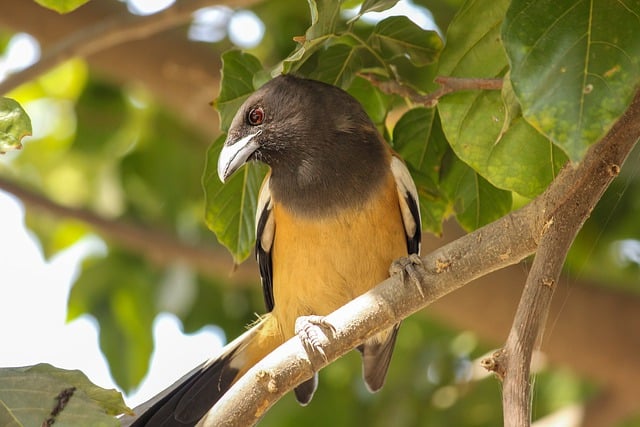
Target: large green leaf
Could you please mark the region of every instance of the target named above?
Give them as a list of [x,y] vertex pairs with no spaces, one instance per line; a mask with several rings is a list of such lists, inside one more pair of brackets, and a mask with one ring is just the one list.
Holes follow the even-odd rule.
[[446,140],[442,132],[439,119],[433,108],[416,108],[405,113],[395,125],[393,131],[393,140],[394,148],[406,161],[411,171],[419,193],[423,229],[440,235],[442,229],[442,222],[448,208],[449,204],[445,197],[441,194],[438,183],[440,179],[440,166],[448,147]]
[[21,139],[32,134],[31,120],[19,103],[10,98],[0,97],[0,155],[8,151],[22,148]]
[[255,239],[255,217],[259,188],[266,172],[266,167],[255,163],[249,164],[229,178],[225,185],[220,181],[217,174],[217,161],[225,139],[224,135],[214,142],[207,153],[207,160],[203,177],[203,184],[205,195],[205,221],[207,225],[216,235],[217,239],[232,253],[235,263],[240,263],[249,256]]
[[220,126],[223,131],[227,131],[235,114],[246,98],[256,89],[255,84],[255,78],[263,69],[259,60],[254,56],[250,54],[236,50],[231,50],[222,54],[222,62],[220,94],[215,103],[215,105],[220,115]]
[[[478,90],[454,93],[441,99],[438,106],[444,132],[456,155],[496,187],[517,192],[527,197],[533,197],[545,189],[565,160],[565,156],[522,118],[522,114],[510,95],[511,91],[507,87],[503,92]],[[504,76],[508,67],[506,57],[500,42],[499,30],[503,15],[508,5],[508,1],[471,0],[467,2],[452,22],[447,38],[448,43],[442,53],[438,74],[466,78],[492,78]]]
[[523,107],[524,117],[536,128],[564,150],[573,161],[580,161],[589,146],[600,139],[627,107],[640,81],[640,2],[618,2],[587,0],[544,0],[533,2],[526,0],[514,0],[507,11],[502,29],[502,35],[511,66],[511,77],[515,91]]
[[[114,415],[132,412],[124,403],[121,394],[115,390],[106,390],[92,384],[82,372],[59,369],[47,364],[41,364],[33,366],[0,369],[0,426],[35,426],[44,425],[45,420],[53,419],[56,426],[78,426],[82,425],[103,426],[119,426],[120,424]],[[64,396],[69,397],[65,404],[60,404]],[[61,407],[57,414],[52,413],[55,407]]]
[[89,1],[90,0],[34,0],[39,4],[45,7],[56,11],[62,14],[70,12],[76,9]]
[[404,16],[393,16],[383,20],[376,25],[368,40],[369,44],[375,49],[380,52],[381,57],[387,61],[391,61],[398,57],[407,57],[415,66],[422,66],[427,65],[435,61],[442,48],[443,43],[439,35],[434,31],[424,30],[414,23],[408,18]]

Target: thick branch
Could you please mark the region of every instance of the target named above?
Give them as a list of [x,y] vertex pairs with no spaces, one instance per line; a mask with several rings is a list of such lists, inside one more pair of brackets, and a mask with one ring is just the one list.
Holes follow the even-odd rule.
[[[504,373],[503,386],[503,410],[505,427],[529,426],[531,422],[531,399],[530,364],[534,348],[540,341],[550,308],[552,295],[558,282],[567,253],[576,235],[589,214],[590,210],[586,212],[581,212],[568,218],[564,217],[555,222],[555,216],[550,219],[539,246],[531,269],[504,349],[498,353],[498,372]],[[567,218],[575,221],[567,223]]]
[[[529,426],[531,422],[531,384],[529,380],[531,356],[535,346],[541,339],[551,303],[551,299],[559,279],[566,256],[575,237],[608,186],[619,173],[623,158],[607,158],[609,146],[613,146],[617,140],[623,139],[630,125],[626,114],[611,130],[600,143],[592,147],[582,164],[592,171],[589,175],[579,174],[577,168],[566,175],[574,175],[576,181],[562,186],[565,190],[565,202],[550,210],[548,218],[542,230],[543,235],[524,289],[516,315],[504,349],[498,352],[493,359],[488,362],[489,367],[504,379],[503,390],[503,406],[505,426]],[[631,110],[637,105],[637,101],[632,105]]]
[[535,251],[540,240],[545,241],[545,233],[552,221],[560,221],[558,216],[574,209],[582,212],[582,223],[591,210],[589,201],[601,194],[610,182],[612,174],[616,174],[640,135],[640,92],[634,99],[630,107],[602,141],[592,147],[582,163],[574,167],[566,167],[543,194],[521,209],[422,257],[421,284],[419,289],[409,280],[402,280],[398,277],[389,278],[373,289],[327,316],[326,320],[336,328],[328,343],[321,344],[326,360],[310,360],[296,336],[255,366],[235,384],[233,388],[216,404],[202,422],[203,426],[233,425],[243,426],[255,424],[272,404],[298,384],[366,339],[378,333],[474,279],[504,267],[518,262]]

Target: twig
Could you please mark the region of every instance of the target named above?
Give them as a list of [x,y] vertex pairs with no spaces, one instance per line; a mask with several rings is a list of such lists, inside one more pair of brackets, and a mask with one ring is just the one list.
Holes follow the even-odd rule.
[[212,0],[185,0],[176,2],[174,6],[156,14],[142,17],[130,14],[107,19],[96,25],[76,31],[46,52],[39,61],[27,68],[10,76],[0,84],[0,94],[6,93],[25,83],[34,79],[63,62],[75,57],[87,57],[91,55],[126,42],[145,38],[163,31],[189,22],[196,10],[219,3]]
[[434,81],[440,85],[440,88],[428,94],[421,94],[412,88],[404,85],[395,80],[379,80],[375,75],[362,73],[361,76],[369,81],[385,93],[399,95],[409,99],[416,104],[421,104],[429,108],[434,107],[438,102],[441,97],[454,92],[474,90],[500,90],[503,85],[503,79],[499,78],[463,78],[443,76],[436,77]]
[[[535,251],[540,239],[547,245],[546,240],[559,233],[550,228],[550,220],[557,221],[553,227],[560,230],[569,225],[560,217],[573,210],[581,225],[588,215],[593,205],[613,178],[640,136],[640,93],[638,93],[629,108],[604,139],[589,150],[583,162],[576,166],[564,168],[545,192],[524,207],[423,257],[422,286],[421,293],[413,284],[401,283],[398,277],[389,278],[370,291],[330,314],[325,319],[336,328],[332,340],[322,347],[327,359],[325,365],[354,348],[365,339],[378,333],[426,306],[430,303],[476,278],[517,262]],[[205,427],[225,425],[234,426],[253,426],[279,398],[312,374],[312,367],[298,338],[294,337],[248,371],[212,409],[199,425]],[[543,276],[534,273],[531,280]],[[539,263],[547,257],[541,255]]]
[[[179,261],[192,266],[198,271],[211,277],[219,277],[226,272],[231,272],[232,266],[229,255],[222,250],[206,245],[189,244],[182,241],[175,236],[162,230],[118,220],[113,220],[102,217],[89,210],[61,205],[41,195],[5,178],[0,175],[0,189],[12,194],[29,207],[44,213],[58,217],[77,220],[89,225],[104,238],[118,244],[124,248],[143,255],[150,261],[159,266],[166,266]],[[255,281],[254,273],[246,269],[239,269],[232,274],[235,281]]]

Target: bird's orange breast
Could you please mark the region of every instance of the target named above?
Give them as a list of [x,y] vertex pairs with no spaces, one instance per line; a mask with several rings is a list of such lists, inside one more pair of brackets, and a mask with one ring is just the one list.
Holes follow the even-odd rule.
[[387,277],[390,264],[399,257],[407,255],[406,240],[395,183],[390,172],[388,177],[379,190],[362,205],[357,208],[342,209],[322,218],[300,217],[275,201],[274,205],[275,235],[272,251],[273,261],[273,288],[275,303],[273,314],[285,339],[293,336],[295,319],[302,315],[326,315],[376,285]]

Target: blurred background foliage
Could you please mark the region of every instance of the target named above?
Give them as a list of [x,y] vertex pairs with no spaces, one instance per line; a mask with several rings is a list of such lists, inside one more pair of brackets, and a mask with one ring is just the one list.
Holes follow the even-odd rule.
[[[203,130],[185,118],[182,105],[167,105],[141,79],[118,80],[82,59],[72,59],[6,95],[19,100],[34,121],[33,137],[25,142],[23,150],[0,156],[0,177],[61,205],[103,220],[108,225],[98,228],[92,220],[48,214],[28,208],[27,226],[35,233],[47,258],[88,236],[99,235],[107,250],[86,260],[69,296],[69,320],[89,312],[100,324],[100,344],[118,384],[126,391],[134,390],[146,373],[153,346],[151,331],[156,314],[167,311],[179,316],[187,333],[211,324],[220,326],[228,337],[234,337],[264,309],[255,266],[249,261],[249,273],[229,279],[232,263],[203,221],[205,205],[201,182],[208,146],[219,136]],[[300,409],[290,395],[277,404],[260,423],[265,426],[355,426],[495,426],[501,424],[500,383],[478,370],[477,360],[500,343],[483,341],[471,330],[460,330],[430,316],[429,310],[404,321],[385,388],[375,396],[367,393],[361,381],[359,356],[352,353],[320,372],[321,385],[310,407]],[[640,153],[636,150],[585,226],[568,256],[567,271],[575,284],[586,276],[604,289],[637,294],[640,259],[640,182],[637,171]],[[293,37],[305,34],[311,22],[307,2],[268,0],[249,7],[266,29],[258,44],[247,49],[268,71],[296,48]],[[137,224],[148,233],[166,233],[182,244],[219,250],[228,266],[217,273],[202,272],[182,260],[159,263],[110,236],[111,223]],[[573,403],[585,402],[599,390],[596,384],[568,368],[541,364],[535,378],[534,413],[536,420]],[[459,0],[415,0],[414,6],[430,14],[442,35],[463,3]],[[205,45],[209,55],[219,57],[235,44],[226,36]],[[432,90],[435,70],[426,65],[414,80],[420,90]],[[16,30],[0,28],[0,53],[5,52]],[[371,115],[380,125],[399,116],[372,110]],[[351,89],[366,96],[371,89],[357,77]],[[375,23],[360,20],[354,32],[370,30]],[[235,12],[224,9],[223,34]],[[182,27],[174,36],[186,38],[189,28]],[[514,205],[524,204],[528,199],[515,194]],[[357,7],[360,1],[348,0],[343,7]],[[216,112],[210,109],[211,120],[216,121]],[[640,425],[629,420],[624,426]],[[304,67],[314,68],[313,60]],[[218,93],[210,92],[211,102]]]

